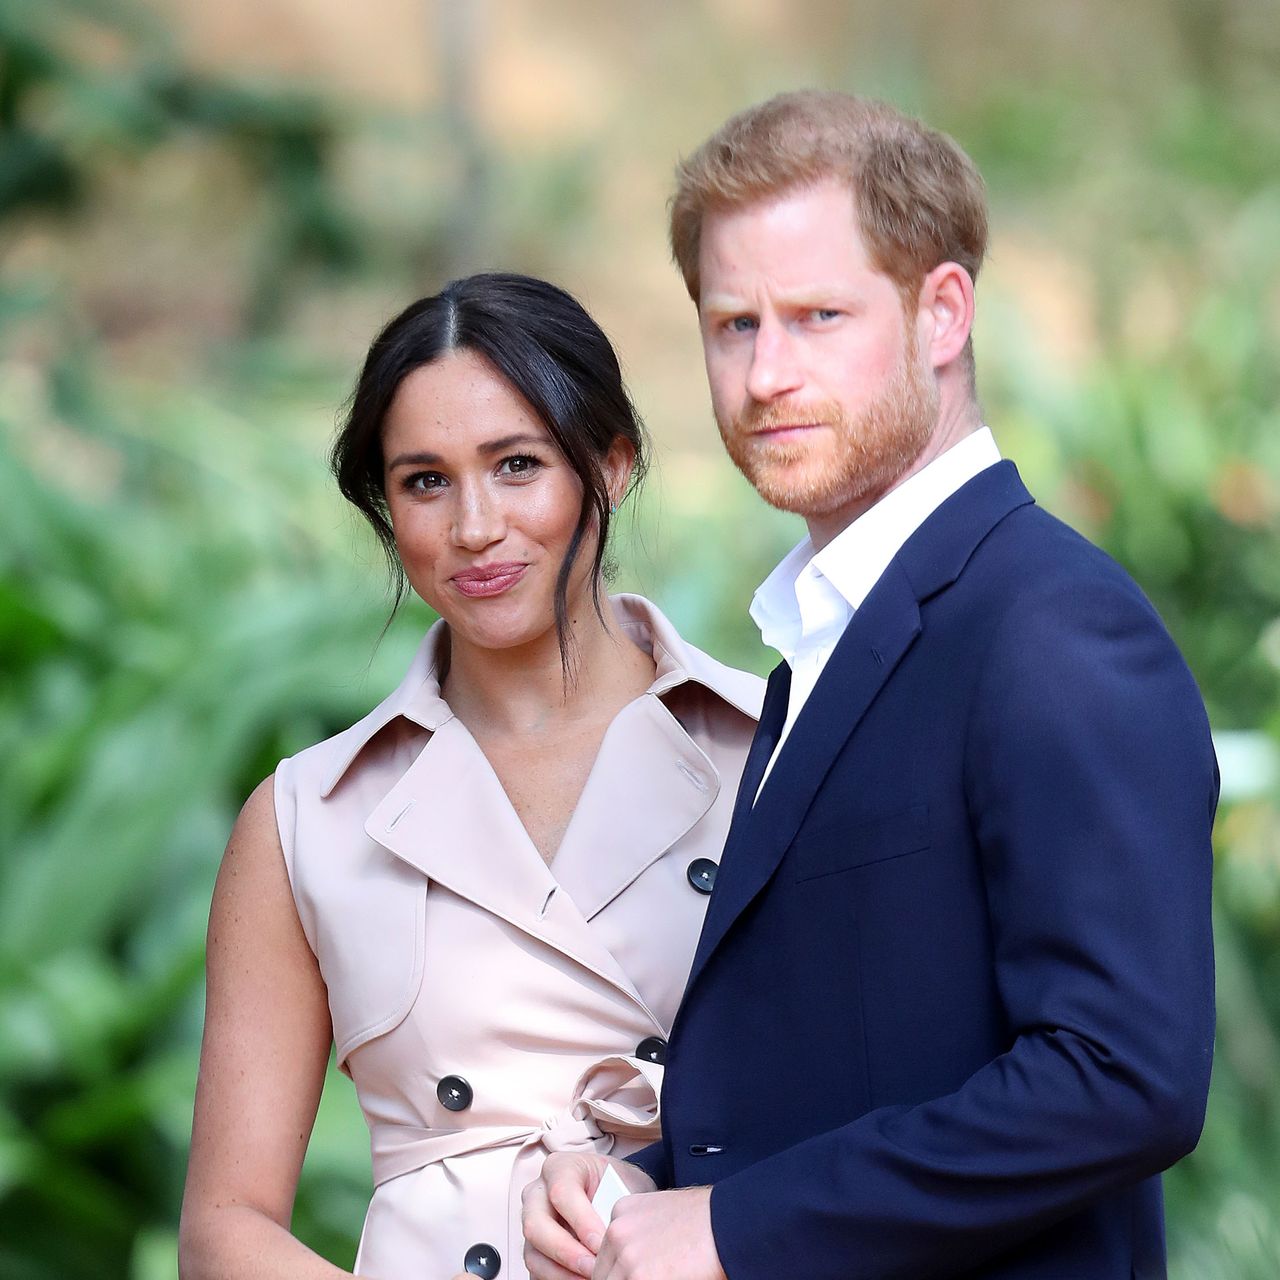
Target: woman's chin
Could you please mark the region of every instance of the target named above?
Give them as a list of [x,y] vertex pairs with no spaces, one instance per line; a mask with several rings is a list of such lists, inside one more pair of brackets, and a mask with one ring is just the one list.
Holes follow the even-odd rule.
[[501,651],[526,648],[539,642],[549,640],[552,646],[557,646],[554,616],[549,610],[536,617],[531,617],[528,610],[487,610],[484,617],[478,609],[450,609],[441,613],[449,627],[455,646],[460,642],[479,650]]

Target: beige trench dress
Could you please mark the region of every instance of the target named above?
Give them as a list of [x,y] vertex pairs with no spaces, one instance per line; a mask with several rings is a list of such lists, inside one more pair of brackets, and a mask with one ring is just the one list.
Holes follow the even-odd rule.
[[353,1080],[371,1135],[373,1190],[355,1270],[377,1280],[446,1280],[470,1265],[475,1274],[528,1280],[521,1256],[519,1198],[549,1150],[627,1153],[658,1137],[659,1058],[692,960],[714,867],[718,861],[763,692],[761,680],[716,662],[683,641],[657,609],[639,597],[617,596],[611,602],[630,639],[655,657],[656,679],[610,726],[551,869],[544,865],[481,750],[441,697],[434,661],[442,623],[430,630],[404,681],[388,699],[352,728],[281,763],[276,775],[276,813],[298,914],[327,986],[338,1062]]

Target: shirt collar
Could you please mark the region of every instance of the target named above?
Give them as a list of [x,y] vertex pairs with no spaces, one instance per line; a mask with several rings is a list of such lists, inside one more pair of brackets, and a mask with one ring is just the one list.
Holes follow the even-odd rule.
[[992,432],[984,426],[972,432],[884,496],[819,552],[807,536],[787,555],[756,592],[750,611],[764,642],[791,661],[800,648],[819,645],[840,632],[912,533],[950,496],[981,471],[1001,460]]
[[[759,720],[764,683],[756,676],[722,664],[683,639],[662,612],[648,600],[637,595],[619,594],[608,598],[624,633],[639,647],[652,655],[656,664],[655,677],[647,692],[659,696],[687,681],[697,683],[753,720]],[[447,626],[441,619],[428,630],[400,686],[364,718],[329,741],[333,752],[322,796],[327,796],[342,778],[366,744],[397,717],[403,717],[433,733],[454,716],[441,694],[438,673],[441,647],[447,638]]]

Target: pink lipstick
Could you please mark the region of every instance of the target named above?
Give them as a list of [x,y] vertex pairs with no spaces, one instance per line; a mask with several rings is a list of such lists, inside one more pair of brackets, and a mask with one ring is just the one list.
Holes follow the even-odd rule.
[[523,576],[528,566],[520,562],[506,562],[485,565],[461,571],[451,577],[452,583],[462,594],[470,598],[481,598],[499,595],[515,585]]

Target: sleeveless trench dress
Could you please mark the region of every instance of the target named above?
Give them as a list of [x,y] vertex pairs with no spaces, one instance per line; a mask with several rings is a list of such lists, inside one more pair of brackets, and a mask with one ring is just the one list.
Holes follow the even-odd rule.
[[379,1280],[447,1280],[458,1272],[525,1280],[519,1219],[520,1194],[550,1150],[590,1150],[625,1155],[659,1135],[658,1099],[665,1043],[689,969],[763,693],[760,679],[722,665],[683,641],[658,609],[638,596],[617,596],[610,602],[629,637],[656,659],[656,680],[610,726],[553,864],[544,864],[481,750],[441,698],[434,660],[444,624],[433,626],[397,691],[354,727],[281,763],[275,777],[276,816],[299,917],[326,983],[338,1063],[353,1081],[370,1131],[373,1187],[355,1272]]

